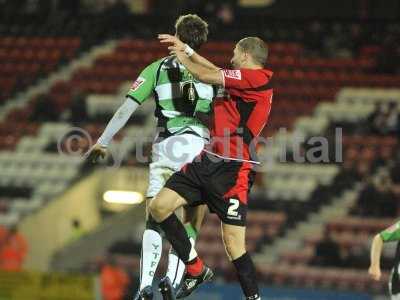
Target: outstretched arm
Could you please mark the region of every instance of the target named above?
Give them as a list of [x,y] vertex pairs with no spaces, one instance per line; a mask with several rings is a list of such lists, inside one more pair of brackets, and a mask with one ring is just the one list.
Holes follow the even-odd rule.
[[188,57],[183,51],[178,51],[174,53],[178,59],[195,78],[202,82],[210,84],[223,85],[223,77],[221,69],[210,69],[200,64],[195,62]]
[[154,88],[155,79],[155,75],[159,67],[162,60],[154,62],[145,68],[133,84],[127,94],[126,100],[119,108],[111,119],[103,133],[94,146],[87,154],[88,159],[95,163],[99,156],[104,157],[106,153],[106,148],[114,136],[126,123],[138,106],[148,99]]
[[370,257],[370,262],[369,273],[373,279],[379,281],[381,276],[381,273],[380,262],[383,246],[383,241],[379,233],[374,238],[372,243]]
[[130,117],[134,112],[138,108],[139,104],[128,97],[123,104],[119,108],[115,113],[111,120],[110,120],[103,133],[98,140],[97,143],[103,147],[107,147],[116,133],[124,126]]
[[100,137],[97,142],[85,155],[86,159],[91,162],[96,163],[99,158],[104,158],[107,152],[107,148],[109,144],[114,136],[126,123],[130,117],[139,105],[138,103],[129,98],[127,98],[125,102],[121,105],[107,125],[103,133]]
[[220,68],[216,66],[211,62],[204,57],[200,55],[196,52],[194,51],[192,56],[189,58],[191,58],[193,62],[200,64],[212,70],[220,70]]

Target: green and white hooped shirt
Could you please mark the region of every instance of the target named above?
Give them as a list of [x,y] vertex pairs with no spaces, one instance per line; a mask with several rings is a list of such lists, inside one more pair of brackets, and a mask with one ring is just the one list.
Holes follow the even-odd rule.
[[140,104],[147,100],[153,92],[156,103],[155,117],[158,117],[158,126],[162,128],[168,135],[176,135],[190,132],[207,139],[209,138],[209,131],[206,125],[199,120],[198,116],[202,114],[209,114],[211,110],[211,104],[215,94],[214,86],[197,81],[173,55],[154,62],[145,68],[133,84],[127,95],[127,97]]

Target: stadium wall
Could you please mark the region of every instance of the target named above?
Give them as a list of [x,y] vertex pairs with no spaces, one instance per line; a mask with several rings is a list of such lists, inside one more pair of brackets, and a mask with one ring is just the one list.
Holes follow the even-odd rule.
[[[138,220],[144,220],[144,208],[139,208],[138,215],[134,212],[122,215],[122,221],[115,222],[126,229],[118,228],[118,234],[115,233],[112,220],[103,226],[102,212],[118,212],[127,211],[133,206],[121,204],[107,203],[103,200],[104,192],[110,190],[133,190],[144,195],[148,184],[148,168],[137,168],[123,167],[119,168],[107,167],[99,170],[79,181],[64,193],[50,202],[39,211],[25,218],[21,223],[20,228],[27,240],[29,246],[28,255],[24,265],[25,269],[45,272],[51,270],[52,259],[56,253],[67,248],[78,249],[78,253],[74,250],[64,255],[73,255],[73,259],[80,263],[83,259],[76,256],[86,254],[90,256],[101,255],[105,247],[120,235],[129,236]],[[76,219],[81,222],[81,229],[85,238],[77,240],[71,223]],[[85,249],[92,248],[99,250],[88,253],[80,251],[79,245]],[[93,241],[92,236],[96,236],[104,242],[101,246],[97,240]],[[95,245],[88,245],[94,241]],[[133,210],[139,207],[134,206]],[[89,259],[85,255],[85,260]]]
[[98,184],[100,177],[94,174],[76,184],[59,197],[53,200],[46,206],[34,214],[27,217],[23,220],[20,226],[21,231],[27,239],[29,247],[28,254],[24,267],[29,270],[48,271],[50,260],[54,252],[67,244],[71,239],[73,233],[71,224],[73,219],[80,219],[83,231],[89,231],[98,226],[101,220],[100,215],[97,191],[94,187]]

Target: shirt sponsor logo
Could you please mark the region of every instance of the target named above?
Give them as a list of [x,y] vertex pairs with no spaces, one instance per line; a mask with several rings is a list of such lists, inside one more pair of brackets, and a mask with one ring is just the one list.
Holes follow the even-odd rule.
[[224,71],[224,76],[230,78],[238,80],[241,80],[241,71],[239,70],[224,70],[223,73]]
[[195,280],[188,280],[187,279],[186,284],[188,288],[189,289],[190,289],[194,288],[197,282],[197,279],[193,279]]
[[131,88],[131,91],[135,91],[146,81],[145,78],[141,77],[138,77],[136,81],[133,84]]

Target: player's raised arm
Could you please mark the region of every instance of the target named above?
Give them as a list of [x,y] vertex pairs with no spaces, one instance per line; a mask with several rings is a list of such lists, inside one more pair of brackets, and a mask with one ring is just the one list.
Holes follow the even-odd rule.
[[223,77],[221,71],[221,69],[210,62],[205,58],[196,53],[194,50],[187,45],[183,44],[178,38],[170,35],[165,34],[161,34],[159,37],[161,43],[171,43],[172,45],[168,47],[171,53],[176,56],[179,60],[195,78],[205,83],[221,85],[223,84]]
[[172,51],[173,50],[178,51],[176,50],[183,51],[190,57],[192,61],[212,70],[217,70],[221,69],[208,60],[200,55],[195,51],[188,45],[182,42],[178,37],[167,34],[159,34],[158,37],[159,38],[161,43],[166,43],[171,44],[173,45],[168,47],[168,49]]
[[172,52],[191,74],[197,79],[202,82],[210,84],[221,85],[223,84],[223,77],[220,69],[211,69],[206,67],[199,63],[194,62],[184,51],[178,51],[172,50]]
[[187,45],[186,44],[184,51],[185,49],[185,53],[190,54],[192,50],[193,51],[192,55],[189,55],[191,59],[195,62],[200,64],[212,70],[219,70],[220,68],[215,65],[204,57],[200,55],[192,49]]
[[174,52],[178,59],[195,78],[202,82],[212,84],[219,85],[223,85],[223,77],[222,73],[220,69],[210,69],[202,65],[191,60],[189,56],[185,52],[181,51]]

